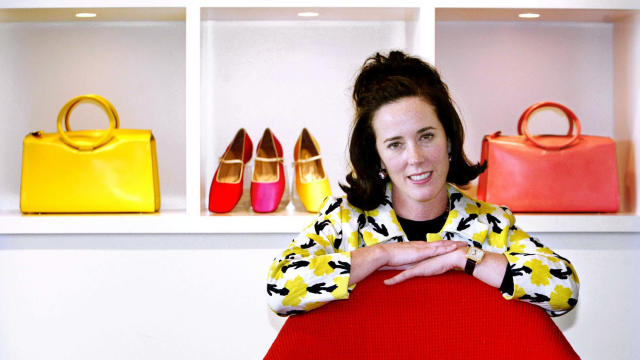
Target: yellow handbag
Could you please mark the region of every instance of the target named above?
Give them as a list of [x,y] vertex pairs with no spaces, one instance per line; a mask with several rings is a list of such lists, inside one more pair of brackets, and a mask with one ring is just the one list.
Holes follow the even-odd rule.
[[[154,212],[160,209],[160,195],[155,140],[150,130],[119,129],[119,116],[112,104],[103,97],[93,94],[88,94],[73,98],[62,107],[57,119],[57,133],[46,133],[39,131],[26,135],[23,145],[20,209],[24,213],[103,213],[120,212]],[[109,129],[71,131],[69,124],[69,118],[74,107],[83,102],[91,102],[103,108],[109,119]]]

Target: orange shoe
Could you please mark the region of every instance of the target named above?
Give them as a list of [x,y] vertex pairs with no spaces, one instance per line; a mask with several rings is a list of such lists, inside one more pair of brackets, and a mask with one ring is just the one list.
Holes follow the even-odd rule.
[[253,211],[262,213],[275,211],[280,203],[285,187],[285,177],[283,163],[283,151],[280,143],[271,130],[267,128],[257,146],[251,185],[251,200]]
[[294,159],[296,178],[296,186],[298,194],[307,211],[312,212],[317,212],[320,210],[325,198],[331,195],[330,185],[322,164],[319,147],[316,141],[306,128],[304,128],[296,143],[294,150]]
[[213,212],[228,212],[233,209],[241,197],[243,190],[243,181],[245,164],[252,158],[252,142],[244,128],[239,130],[221,158],[217,169],[211,184],[209,196],[209,210]]

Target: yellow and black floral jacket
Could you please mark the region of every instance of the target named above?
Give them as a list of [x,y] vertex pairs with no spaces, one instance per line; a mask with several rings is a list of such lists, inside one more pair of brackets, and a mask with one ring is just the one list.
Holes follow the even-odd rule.
[[[408,240],[397,219],[391,203],[391,186],[388,186],[385,203],[372,211],[364,211],[349,204],[346,198],[328,198],[314,222],[298,235],[281,255],[275,259],[268,272],[267,289],[269,306],[278,314],[284,316],[311,310],[333,300],[348,298],[355,285],[348,286],[350,274],[350,252],[358,248],[388,242],[404,242]],[[579,279],[571,263],[516,226],[514,216],[509,209],[478,201],[465,195],[452,186],[448,185],[450,211],[445,224],[439,233],[427,234],[427,241],[458,240],[494,253],[504,253],[508,260],[510,273],[513,278],[513,293],[502,292],[504,299],[519,299],[542,307],[552,316],[562,315],[572,309],[577,303],[579,288]]]

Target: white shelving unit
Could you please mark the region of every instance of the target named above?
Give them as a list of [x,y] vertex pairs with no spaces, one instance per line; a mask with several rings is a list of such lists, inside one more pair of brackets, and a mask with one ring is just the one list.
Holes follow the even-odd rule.
[[[245,127],[256,145],[265,127],[271,128],[283,145],[286,164],[291,163],[293,146],[302,128],[307,127],[318,141],[335,194],[346,170],[346,146],[351,117],[350,85],[364,59],[378,50],[402,49],[436,63],[450,87],[466,123],[468,156],[478,160],[481,136],[497,130],[514,132],[514,120],[524,108],[546,95],[573,108],[582,121],[585,134],[612,136],[617,142],[622,206],[619,214],[518,214],[518,223],[529,232],[640,232],[639,179],[640,110],[636,102],[640,95],[640,3],[633,1],[562,0],[543,7],[539,1],[353,1],[349,2],[289,0],[256,1],[7,1],[0,4],[0,38],[5,47],[0,55],[4,81],[0,83],[0,106],[5,129],[0,137],[0,155],[3,171],[0,177],[0,234],[95,233],[297,233],[314,218],[298,205],[292,214],[283,206],[274,214],[259,215],[251,212],[246,198],[228,215],[207,213],[208,189],[220,156],[239,127]],[[100,93],[114,103],[121,116],[123,127],[152,129],[157,140],[163,205],[159,214],[89,215],[22,215],[19,211],[21,145],[24,134],[36,130],[54,131],[57,111],[69,98],[85,92]],[[521,9],[541,13],[539,20],[519,20],[516,16]],[[79,10],[97,12],[94,20],[77,20],[73,15]],[[315,10],[320,17],[302,19],[297,12]],[[86,124],[101,127],[100,118]],[[529,72],[522,78],[519,69]]]

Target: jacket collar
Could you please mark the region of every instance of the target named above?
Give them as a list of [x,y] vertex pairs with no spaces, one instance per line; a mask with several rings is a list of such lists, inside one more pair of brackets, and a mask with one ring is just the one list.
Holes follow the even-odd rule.
[[[483,243],[489,230],[489,225],[480,221],[481,216],[494,210],[490,205],[478,202],[464,194],[451,185],[447,184],[449,204],[449,214],[445,223],[439,234],[441,239],[451,239],[456,234],[466,240]],[[361,230],[372,232],[379,236],[379,241],[372,241],[365,236],[364,240],[367,245],[371,245],[377,242],[400,241],[409,241],[399,223],[391,201],[392,187],[390,182],[386,190],[384,203],[374,210],[364,212],[365,222]]]

